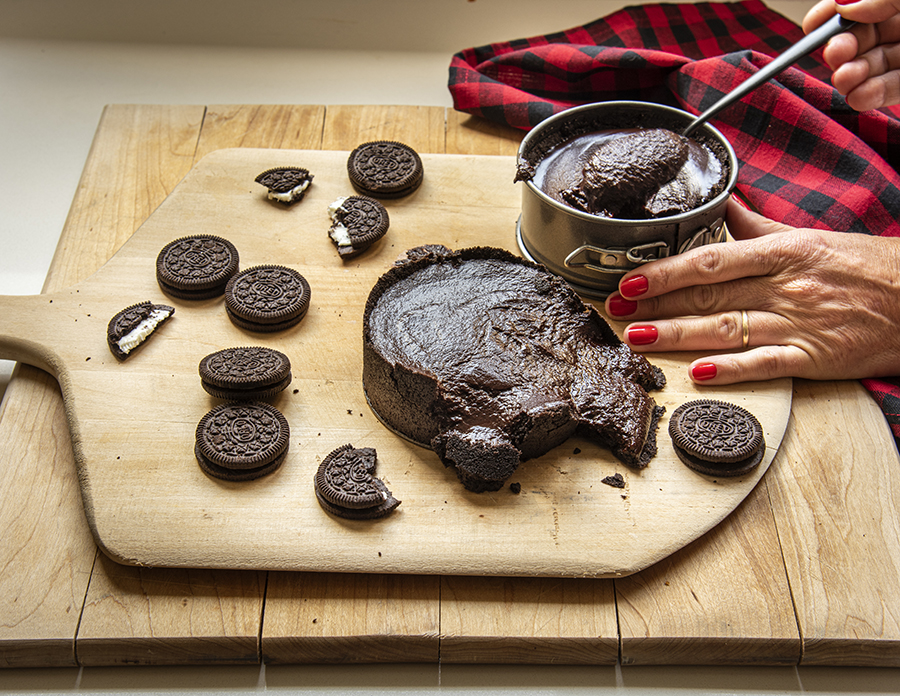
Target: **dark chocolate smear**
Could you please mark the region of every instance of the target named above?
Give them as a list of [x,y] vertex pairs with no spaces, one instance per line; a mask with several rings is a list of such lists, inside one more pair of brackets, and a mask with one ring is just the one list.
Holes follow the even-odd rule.
[[583,167],[581,181],[576,185],[562,192],[562,197],[570,206],[588,213],[610,217],[620,217],[622,212],[632,208],[643,208],[643,202],[664,184],[673,179],[687,160],[688,150],[687,139],[671,131],[663,129],[652,129],[629,134],[606,141],[591,153]]

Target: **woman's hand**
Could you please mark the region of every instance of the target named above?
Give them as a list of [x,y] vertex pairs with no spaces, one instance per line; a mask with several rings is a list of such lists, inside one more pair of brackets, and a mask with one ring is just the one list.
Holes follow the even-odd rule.
[[729,203],[727,219],[729,230],[736,241],[711,245],[643,265],[622,277],[618,291],[607,298],[606,311],[611,318],[635,322],[625,328],[625,341],[638,352],[690,350],[708,352],[712,355],[693,362],[688,369],[694,382],[724,384],[792,376],[814,379],[862,378],[900,374],[900,239],[788,227],[751,212],[732,199]]
[[900,20],[900,0],[820,0],[806,15],[803,22],[803,31],[808,33],[826,21],[838,11],[844,18],[862,23],[849,31],[833,37],[824,48],[824,59],[833,72],[832,84],[839,93],[845,96],[848,104],[858,112],[900,103]]

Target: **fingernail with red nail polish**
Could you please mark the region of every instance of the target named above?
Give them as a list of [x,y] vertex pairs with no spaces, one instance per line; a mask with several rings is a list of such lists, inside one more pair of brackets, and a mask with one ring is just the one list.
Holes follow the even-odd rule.
[[619,286],[619,290],[621,294],[631,297],[639,296],[647,292],[649,286],[647,278],[642,275],[636,275],[621,282]]
[[716,377],[717,373],[716,365],[711,363],[699,363],[692,368],[691,373],[692,378],[696,381],[705,381]]
[[654,343],[658,337],[658,331],[656,327],[651,325],[646,325],[642,326],[637,326],[629,327],[626,331],[627,341],[633,345],[648,345]]
[[627,316],[633,314],[637,308],[637,302],[633,301],[627,300],[618,295],[612,295],[608,300],[608,308],[611,315],[618,317]]

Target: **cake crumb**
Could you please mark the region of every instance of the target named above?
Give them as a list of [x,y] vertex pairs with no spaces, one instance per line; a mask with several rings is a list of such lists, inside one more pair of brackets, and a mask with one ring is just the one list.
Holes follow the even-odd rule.
[[616,474],[603,478],[601,482],[607,485],[618,488],[625,488],[625,482],[622,474],[617,472]]
[[521,491],[521,484],[518,482],[514,482],[509,485],[510,491],[513,493],[518,495]]

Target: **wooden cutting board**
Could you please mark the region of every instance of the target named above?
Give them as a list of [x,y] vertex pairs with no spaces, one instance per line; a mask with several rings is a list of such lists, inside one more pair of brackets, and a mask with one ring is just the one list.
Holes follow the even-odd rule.
[[[430,242],[454,248],[486,244],[516,251],[515,228],[521,193],[513,183],[513,157],[424,155],[425,183],[413,196],[386,203],[392,220],[389,234],[361,257],[343,263],[329,240],[327,207],[336,197],[353,194],[346,176],[346,152],[233,149],[214,152],[199,163],[120,251],[90,279],[62,293],[23,297],[0,297],[0,358],[20,360],[46,369],[59,378],[67,411],[86,515],[98,545],[117,562],[150,566],[244,568],[390,573],[616,577],[640,571],[699,537],[733,511],[765,473],[780,444],[790,411],[791,380],[697,389],[685,375],[693,355],[676,354],[651,357],[667,374],[668,386],[653,396],[669,411],[691,398],[722,398],[750,409],[763,423],[768,448],[762,465],[746,478],[716,480],[693,473],[679,462],[666,435],[667,416],[660,421],[659,453],[646,470],[632,471],[595,444],[575,437],[541,458],[524,463],[511,480],[521,483],[521,492],[469,493],[429,450],[413,445],[386,430],[367,407],[361,383],[361,321],[365,299],[377,279],[406,248]],[[274,401],[291,425],[290,451],[283,467],[271,476],[249,483],[227,483],[204,476],[193,456],[194,431],[200,418],[218,402],[201,389],[196,367],[202,357],[222,347],[265,344],[287,353],[294,366],[294,383]],[[311,309],[300,325],[280,334],[253,334],[237,328],[226,318],[222,298],[193,304],[164,296],[154,278],[158,251],[174,238],[197,233],[215,234],[230,239],[240,251],[242,268],[269,262],[294,267],[312,286]],[[345,443],[377,448],[378,473],[402,504],[389,519],[355,523],[328,516],[313,495],[313,474],[324,456]],[[119,364],[106,347],[106,323],[120,309],[145,299],[175,306],[176,315],[127,361]],[[304,201],[289,208],[270,202],[253,178],[267,168],[286,165],[306,166],[316,178]],[[627,481],[624,490],[606,486],[600,480],[619,471]]]

